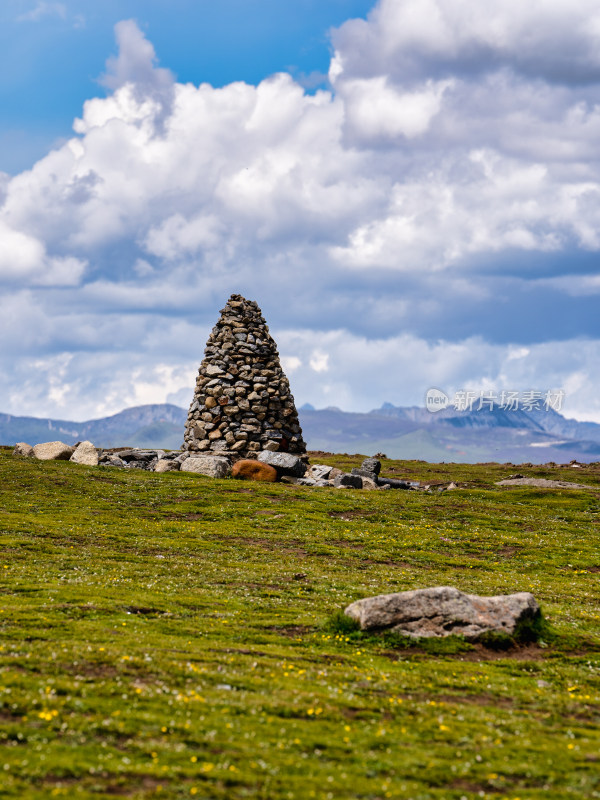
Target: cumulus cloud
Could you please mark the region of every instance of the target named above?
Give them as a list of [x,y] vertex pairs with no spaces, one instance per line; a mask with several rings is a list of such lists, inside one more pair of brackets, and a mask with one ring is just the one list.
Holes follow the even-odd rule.
[[[8,364],[1,410],[57,411],[81,418],[137,402],[183,396],[202,353],[204,341],[226,297],[237,290],[258,301],[274,331],[302,402],[366,409],[385,400],[414,403],[431,384],[457,388],[458,381],[505,381],[571,387],[578,414],[594,408],[594,344],[600,337],[594,298],[599,289],[594,255],[600,248],[600,14],[592,2],[491,0],[481,7],[466,0],[379,0],[366,20],[350,20],[334,33],[329,89],[310,94],[288,74],[276,74],[254,86],[240,81],[218,88],[179,83],[159,64],[153,47],[132,19],[116,25],[118,54],[109,60],[103,80],[109,96],[87,100],[70,140],[14,179],[0,174],[0,279],[21,307],[34,316],[45,336],[19,338],[3,321],[4,341],[15,341],[20,367]],[[39,377],[36,389],[25,373],[34,363],[41,377],[40,357],[68,393]],[[577,367],[564,356],[577,346]],[[28,396],[26,407],[14,398]]]
[[162,122],[170,110],[172,102],[174,77],[170,70],[159,67],[154,47],[146,38],[133,19],[121,21],[115,25],[115,34],[119,51],[117,56],[108,59],[106,73],[100,77],[100,83],[109,89],[114,90],[127,86],[131,88],[132,92],[138,100],[153,101],[156,106],[153,110],[156,120]]

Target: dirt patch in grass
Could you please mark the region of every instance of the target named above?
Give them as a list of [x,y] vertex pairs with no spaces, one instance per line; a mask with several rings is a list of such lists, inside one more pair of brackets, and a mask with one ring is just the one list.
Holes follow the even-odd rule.
[[442,702],[450,704],[464,704],[482,706],[488,706],[506,708],[511,708],[515,704],[513,698],[501,697],[488,693],[480,694],[440,695],[436,698],[436,702]]
[[420,656],[426,656],[430,659],[448,659],[472,662],[504,660],[527,661],[541,661],[547,658],[552,652],[549,647],[542,647],[538,644],[516,645],[505,650],[496,650],[486,647],[480,643],[469,643],[469,650],[462,650],[456,653],[448,652],[442,652],[438,654],[433,654],[416,644],[408,648],[401,647],[396,650],[385,651],[381,654],[393,661],[402,659],[409,655]]
[[371,511],[359,509],[354,510],[340,511],[329,511],[327,516],[345,521],[351,521],[357,518],[371,518],[375,514]]
[[152,607],[127,606],[123,609],[128,612],[127,613],[139,615],[161,615],[170,613],[164,610]]
[[314,629],[307,625],[269,625],[271,626],[266,626],[262,629],[268,630],[283,636],[290,638],[299,638],[312,632]]
[[285,515],[277,512],[276,510],[259,510],[255,512],[254,511],[255,515],[259,515],[270,516],[274,518],[284,518]]
[[520,550],[524,549],[522,545],[515,545],[507,546],[509,545],[499,548],[496,552],[496,556],[507,558],[509,558],[517,554]]
[[483,796],[491,793],[500,794],[504,792],[504,789],[495,788],[488,783],[482,783],[470,781],[462,778],[456,778],[447,784],[449,788],[469,792]]
[[62,663],[59,671],[73,675],[77,679],[101,679],[114,678],[120,673],[113,664],[101,662],[81,661],[76,664],[72,663]]
[[473,650],[465,653],[461,653],[456,656],[460,661],[490,661],[506,659],[521,661],[542,661],[549,656],[549,647],[542,647],[537,644],[531,644],[519,646],[517,645],[506,650],[494,650],[479,643],[473,643]]

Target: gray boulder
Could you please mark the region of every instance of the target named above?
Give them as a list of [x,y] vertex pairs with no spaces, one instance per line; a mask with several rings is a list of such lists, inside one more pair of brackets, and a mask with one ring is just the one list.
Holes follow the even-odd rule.
[[532,594],[526,592],[488,597],[466,594],[452,587],[442,586],[366,598],[350,604],[345,610],[345,614],[358,622],[362,630],[388,630],[411,637],[443,637],[453,634],[459,634],[472,641],[487,632],[501,632],[511,635],[520,621],[538,616],[540,609]]
[[226,458],[215,456],[210,456],[191,456],[182,463],[180,469],[183,472],[189,472],[215,478],[223,478],[231,475],[231,467],[230,462]]
[[277,471],[279,475],[287,475],[295,477],[302,477],[306,470],[305,465],[299,457],[287,452],[275,452],[264,450],[258,454],[258,460],[269,465],[274,467]]
[[12,455],[16,456],[29,457],[34,457],[34,448],[30,445],[23,442],[19,442],[15,444]]
[[79,443],[70,457],[70,461],[84,465],[97,466],[99,462],[98,452],[95,446],[89,441],[84,441]]
[[309,476],[315,480],[327,480],[332,472],[332,467],[325,465],[316,464],[310,466],[307,473]]
[[362,462],[361,469],[369,473],[373,473],[375,476],[379,475],[381,468],[381,463],[378,459],[374,458],[367,458]]
[[102,465],[118,467],[122,468],[126,466],[126,462],[124,461],[115,454],[108,454],[101,457],[100,462]]
[[361,476],[355,475],[348,473],[342,473],[335,476],[333,480],[333,486],[337,488],[342,488],[346,487],[351,488],[362,489],[363,484],[363,480]]
[[33,454],[37,459],[44,460],[69,460],[75,449],[74,447],[58,441],[51,442],[41,443],[33,446]]

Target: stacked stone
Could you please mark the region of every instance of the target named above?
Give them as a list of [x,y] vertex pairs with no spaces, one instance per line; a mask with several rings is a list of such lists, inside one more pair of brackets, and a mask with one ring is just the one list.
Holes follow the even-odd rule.
[[221,316],[208,340],[196,384],[195,394],[188,413],[183,444],[184,450],[226,452],[242,458],[254,455],[263,450],[284,451],[303,456],[306,451],[295,405],[288,381],[281,367],[276,345],[256,302],[247,300],[240,295],[233,294],[221,312]]

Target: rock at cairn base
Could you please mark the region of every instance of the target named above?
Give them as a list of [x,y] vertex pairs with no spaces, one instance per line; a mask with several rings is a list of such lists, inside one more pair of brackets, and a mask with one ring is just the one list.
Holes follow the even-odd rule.
[[456,634],[472,640],[488,632],[499,632],[511,635],[522,620],[535,618],[541,611],[532,594],[527,592],[489,597],[465,594],[452,587],[433,587],[429,588],[366,598],[353,603],[346,608],[344,613],[359,623],[362,630],[389,630],[402,635],[414,637],[443,637]]
[[185,460],[180,467],[180,471],[185,472],[190,472],[214,478],[223,478],[229,476],[231,472],[231,466],[227,458],[212,456],[206,456],[202,457],[191,457]]
[[184,450],[204,452],[225,452],[240,458],[255,456],[261,451],[279,452],[283,451],[303,456],[306,451],[295,405],[288,381],[281,367],[276,345],[257,304],[234,294],[230,298],[208,340],[196,384],[195,394],[188,413],[183,444]]

